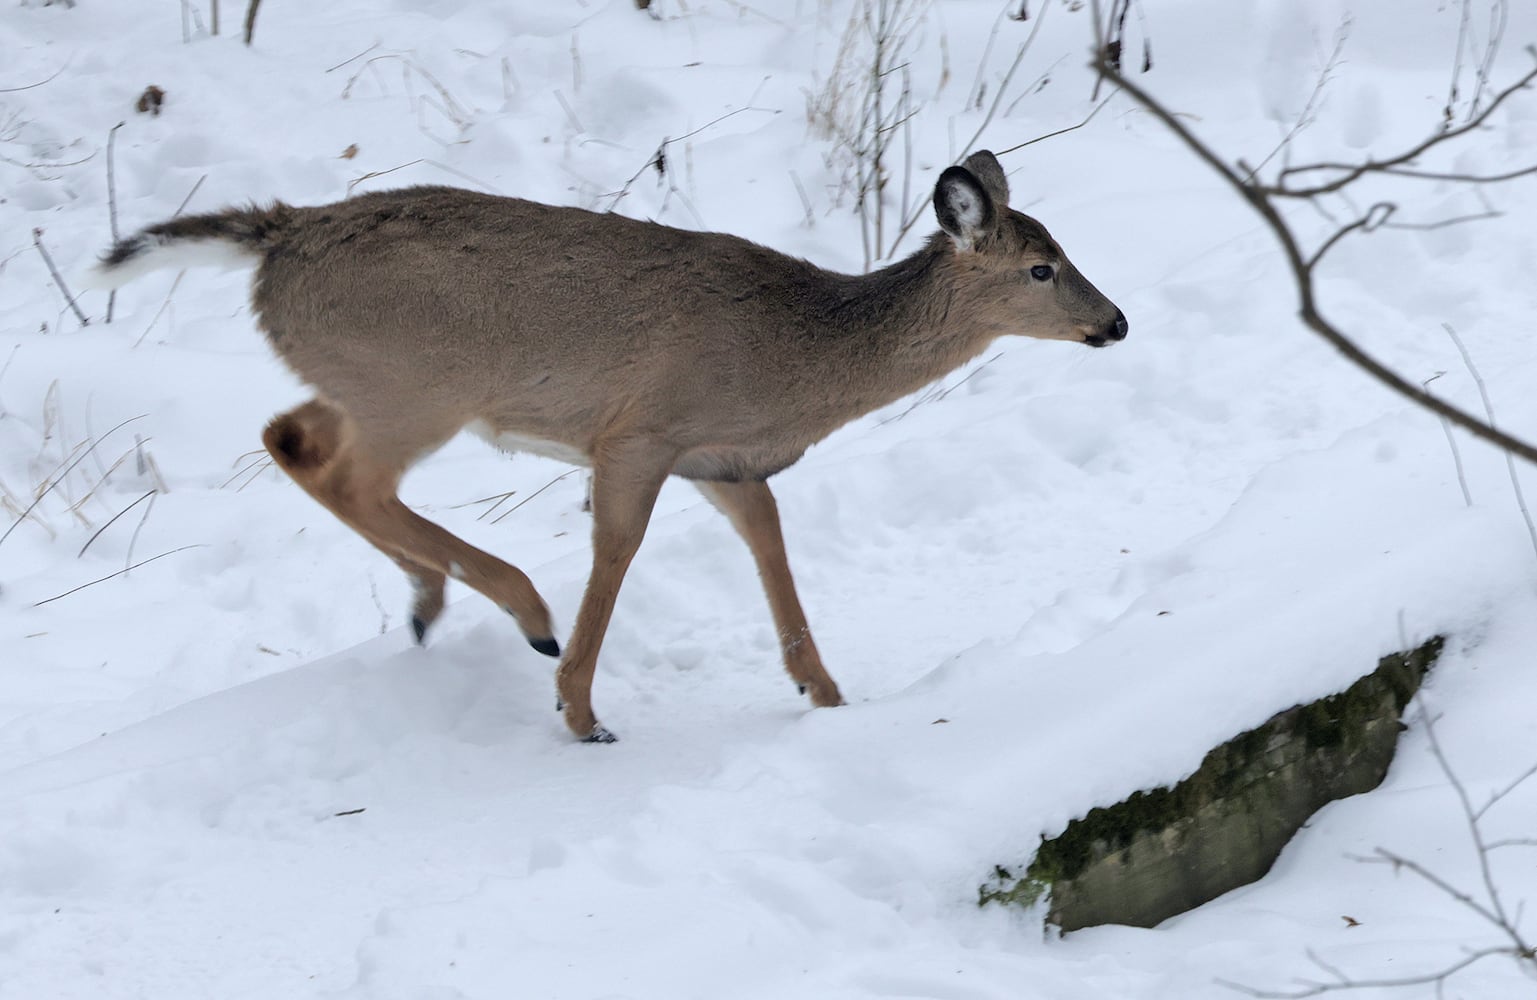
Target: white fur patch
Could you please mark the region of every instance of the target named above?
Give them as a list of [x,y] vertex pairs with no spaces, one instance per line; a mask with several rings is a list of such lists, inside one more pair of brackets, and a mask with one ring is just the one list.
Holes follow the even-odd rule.
[[88,290],[113,290],[153,271],[197,267],[215,267],[228,270],[252,267],[259,260],[256,252],[218,238],[198,239],[179,238],[163,242],[151,236],[141,238],[147,241],[146,249],[120,264],[110,265],[99,262],[85,272],[79,279],[79,286]]
[[484,420],[477,419],[465,426],[466,430],[488,442],[500,450],[510,453],[527,453],[583,467],[590,466],[590,459],[578,449],[563,443],[525,436],[510,432],[498,432]]
[[981,224],[984,216],[984,210],[980,201],[968,190],[958,185],[951,197],[950,203],[955,212],[959,223],[968,229],[974,229]]

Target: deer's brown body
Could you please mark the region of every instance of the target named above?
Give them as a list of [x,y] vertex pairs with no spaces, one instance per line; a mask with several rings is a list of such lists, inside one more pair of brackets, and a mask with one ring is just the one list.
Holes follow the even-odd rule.
[[101,264],[102,284],[120,284],[143,271],[233,250],[256,261],[253,304],[275,350],[320,395],[269,424],[263,443],[294,480],[403,567],[417,587],[413,621],[419,639],[442,608],[445,576],[462,580],[512,612],[536,650],[557,654],[549,612],[524,573],[419,517],[396,498],[398,481],[409,467],[466,427],[504,446],[588,465],[593,469],[594,568],[556,678],[568,725],[582,739],[612,740],[591,711],[590,690],[597,654],[623,575],[638,546],[661,482],[671,473],[693,480],[744,536],[760,568],[790,674],[819,706],[841,704],[840,692],[821,664],[793,587],[768,479],[841,424],[925,385],[973,357],[1000,335],[1015,334],[1103,345],[1126,335],[1122,314],[1079,275],[1038,222],[1006,209],[1007,185],[992,154],[981,153],[942,174],[934,202],[944,231],[903,262],[864,277],[835,274],[730,235],[684,231],[625,218],[440,187],[381,192],[326,206],[252,209],[170,220],[118,244]]

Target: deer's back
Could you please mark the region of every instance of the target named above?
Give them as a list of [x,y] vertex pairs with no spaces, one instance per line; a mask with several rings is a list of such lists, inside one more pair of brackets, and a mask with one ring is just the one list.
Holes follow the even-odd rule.
[[[841,277],[728,234],[691,232],[621,217],[447,188],[417,188],[368,195],[329,206],[295,209],[289,235],[269,251],[256,276],[254,304],[275,348],[299,375],[330,398],[355,411],[399,400],[461,426],[476,419],[583,448],[582,436],[632,410],[676,432],[729,446],[767,432],[755,422],[765,395],[793,394],[806,383],[807,343],[826,338],[842,295]],[[761,464],[789,463],[810,441],[788,442]]]

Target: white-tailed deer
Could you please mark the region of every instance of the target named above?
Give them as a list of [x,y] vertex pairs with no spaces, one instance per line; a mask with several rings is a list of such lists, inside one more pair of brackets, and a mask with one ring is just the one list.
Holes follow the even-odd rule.
[[[818,707],[842,704],[840,691],[823,667],[794,588],[768,477],[794,463],[808,447],[848,421],[920,388],[979,354],[995,337],[1017,335],[1105,346],[1128,332],[1123,314],[1081,275],[1038,221],[1007,208],[1007,181],[994,155],[981,151],[939,176],[933,200],[941,230],[911,257],[870,275],[839,275],[731,235],[684,231],[632,219],[437,186],[378,192],[319,207],[246,208],[165,221],[115,245],[99,265],[94,284],[112,288],[152,269],[232,260],[255,265],[253,308],[274,349],[319,395],[268,424],[262,439],[275,460],[302,488],[396,562],[414,583],[413,625],[418,641],[443,609],[445,577],[464,581],[511,613],[536,651],[561,658],[556,684],[568,727],[584,741],[612,741],[593,713],[590,692],[597,657],[624,575],[645,531],[659,487],[669,474],[691,479],[746,540],[762,577],[788,673]],[[593,569],[563,656],[546,605],[524,573],[413,513],[396,496],[404,472],[466,427],[510,451],[528,451],[592,467]]]

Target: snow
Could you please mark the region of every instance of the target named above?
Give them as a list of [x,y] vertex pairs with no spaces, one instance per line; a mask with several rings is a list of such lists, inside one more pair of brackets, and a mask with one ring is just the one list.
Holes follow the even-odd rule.
[[[1131,322],[1130,338],[1109,350],[1007,339],[939,387],[849,425],[773,480],[804,605],[847,708],[810,711],[785,677],[752,561],[725,521],[686,483],[667,485],[606,637],[594,697],[619,744],[575,745],[554,710],[550,667],[487,600],[458,588],[424,650],[411,642],[405,577],[273,469],[254,464],[264,421],[307,397],[252,327],[242,272],[157,273],[118,292],[111,326],[103,292],[81,293],[91,326],[79,328],[31,243],[36,228],[66,276],[82,275],[109,241],[105,144],[113,125],[117,212],[124,235],[175,213],[276,198],[310,204],[404,183],[451,183],[740,234],[842,271],[861,267],[860,231],[806,116],[807,95],[829,76],[849,5],[807,0],[659,0],[659,21],[621,0],[572,4],[430,0],[263,6],[252,49],[239,44],[233,3],[216,38],[169,3],[30,3],[0,12],[0,476],[10,532],[0,543],[0,998],[848,998],[1213,998],[1320,974],[1308,951],[1365,979],[1436,969],[1497,938],[1472,913],[1410,875],[1353,860],[1385,846],[1473,889],[1479,870],[1454,793],[1415,724],[1382,789],[1323,809],[1262,880],[1158,927],[1043,934],[1039,915],[975,907],[977,885],[1089,808],[1190,773],[1208,748],[1289,705],[1341,689],[1386,654],[1442,632],[1449,647],[1423,698],[1450,761],[1478,804],[1536,762],[1537,562],[1501,454],[1457,432],[1469,507],[1441,423],[1366,379],[1300,326],[1283,260],[1257,219],[1153,120],[1119,96],[1085,128],[1003,157],[1018,208],[1037,216]],[[1289,162],[1382,155],[1421,139],[1445,104],[1461,7],[1434,2],[1145,3],[1156,66],[1143,80],[1229,157],[1262,161],[1304,110],[1348,12],[1348,40]],[[1537,438],[1531,180],[1473,192],[1457,184],[1381,185],[1406,223],[1499,212],[1452,228],[1382,230],[1341,243],[1319,276],[1326,312],[1396,370],[1475,410],[1479,395],[1442,324],[1458,330],[1487,381],[1503,429]],[[568,628],[589,563],[583,479],[550,459],[505,457],[465,434],[412,473],[404,497],[421,512],[528,571]],[[913,43],[913,197],[930,186],[986,115],[965,105],[975,78],[997,89],[1027,31],[994,0],[934,0]],[[979,146],[1000,149],[1079,121],[1091,110],[1086,11],[1031,3],[1042,29]],[[1526,165],[1537,136],[1537,98],[1521,93],[1443,167],[1496,172]],[[1457,977],[1450,996],[1510,996],[1530,982],[1502,959]],[[1537,10],[1514,4],[1493,81],[1525,72]],[[1524,785],[1487,814],[1491,838],[1531,836],[1537,795]],[[1530,848],[1491,856],[1509,905],[1537,892]],[[92,452],[14,529],[15,512],[92,442]],[[131,110],[150,83],[168,95],[159,118]],[[1300,205],[1292,216],[1312,239],[1328,222]],[[665,137],[667,146],[668,178],[644,167]],[[1434,996],[1430,986],[1360,996]]]

